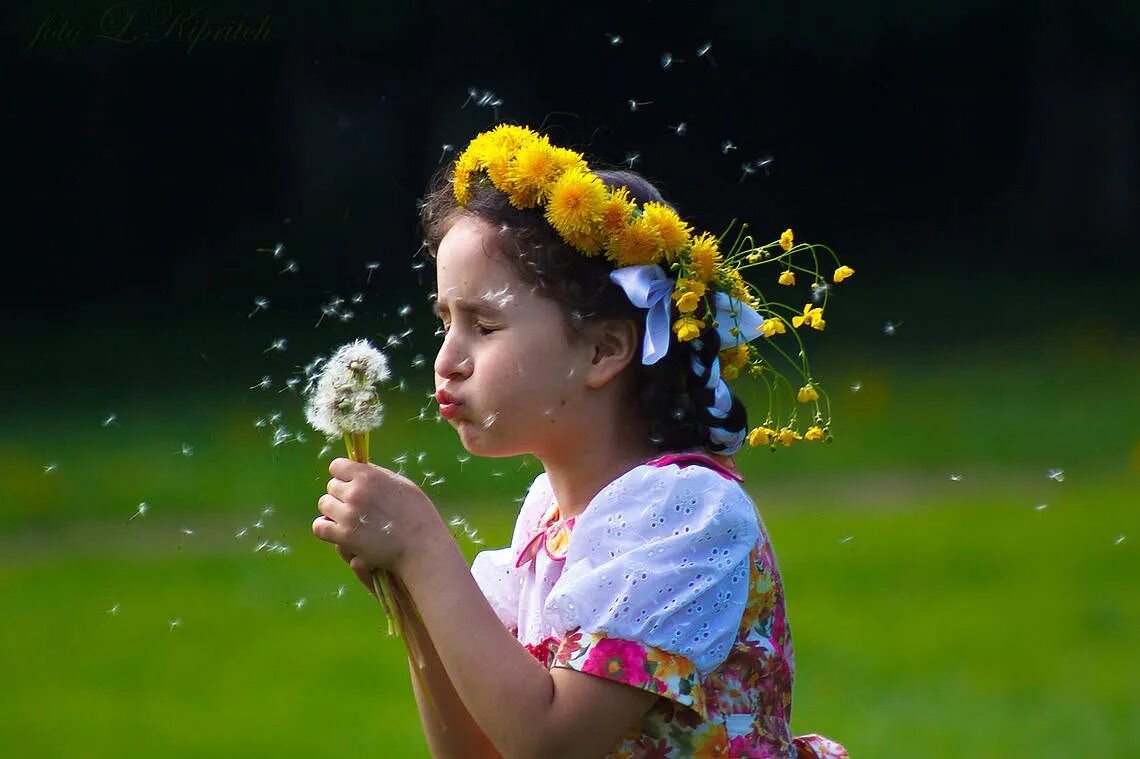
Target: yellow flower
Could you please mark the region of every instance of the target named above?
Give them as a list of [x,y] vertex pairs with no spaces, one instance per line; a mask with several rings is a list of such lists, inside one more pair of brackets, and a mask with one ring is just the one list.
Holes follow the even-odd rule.
[[546,218],[561,236],[589,234],[600,225],[602,206],[606,198],[606,187],[597,176],[579,169],[572,169],[562,174],[550,190],[550,199],[546,206]]
[[786,332],[786,328],[782,319],[775,317],[768,317],[763,321],[758,329],[765,338],[770,338],[777,334],[782,334]]
[[739,376],[740,370],[746,366],[749,360],[750,355],[747,342],[721,351],[720,350],[719,357],[721,368],[721,376],[726,380],[734,380]]
[[584,232],[567,231],[563,236],[567,243],[587,256],[594,256],[601,252],[604,244],[597,229],[592,229]]
[[651,201],[644,204],[643,209],[643,215],[649,224],[655,227],[661,240],[661,250],[667,261],[672,262],[680,251],[688,247],[691,236],[691,227],[683,222],[673,209],[659,202]]
[[823,429],[817,426],[812,426],[805,432],[804,439],[807,441],[819,441],[823,439],[824,435]]
[[455,164],[453,178],[453,189],[457,202],[464,207],[470,200],[470,187],[473,174],[479,170],[478,160],[473,153],[467,151],[458,158]]
[[705,328],[705,322],[696,318],[687,316],[683,316],[674,322],[673,329],[679,342],[685,342],[690,341],[699,337],[701,329]]
[[700,302],[700,296],[693,292],[689,291],[682,294],[679,298],[674,293],[678,311],[684,314],[690,314],[696,310]]
[[811,327],[819,330],[823,330],[825,325],[822,308],[816,307],[809,303],[805,305],[802,315],[793,316],[792,323],[793,327],[797,328],[806,323]]
[[706,231],[693,240],[690,253],[691,273],[702,282],[711,282],[715,275],[717,266],[722,262],[716,238]]
[[720,375],[723,380],[730,381],[737,379],[739,375],[739,368],[729,365],[722,364],[721,366]]
[[519,208],[531,208],[545,200],[550,189],[559,172],[549,143],[544,138],[521,147],[505,173],[512,204]]
[[628,224],[630,217],[635,209],[634,203],[630,200],[628,188],[622,186],[611,191],[603,205],[601,216],[601,232],[606,239],[611,238],[623,231]]
[[833,280],[835,283],[839,283],[850,277],[855,273],[854,269],[846,265],[842,265],[836,269],[833,275]]
[[784,427],[777,434],[777,440],[786,447],[790,447],[794,441],[802,440],[802,436],[790,428]]
[[759,426],[750,431],[747,438],[747,442],[749,446],[754,447],[764,445],[769,445],[776,431],[764,426]]
[[794,244],[794,238],[792,229],[788,227],[781,235],[779,243],[784,252],[790,250]]
[[722,269],[722,275],[726,282],[727,287],[725,288],[730,296],[748,305],[754,310],[758,308],[758,304],[752,292],[741,274],[737,269],[731,268],[727,269]]
[[619,267],[657,263],[660,246],[660,238],[655,228],[646,222],[644,217],[638,217],[629,223],[616,235],[611,240],[607,254]]
[[817,390],[810,383],[798,389],[797,396],[797,400],[801,403],[806,403],[811,401],[818,400],[819,396]]
[[795,285],[795,276],[793,271],[789,269],[781,273],[778,279],[778,284],[785,286],[791,286]]

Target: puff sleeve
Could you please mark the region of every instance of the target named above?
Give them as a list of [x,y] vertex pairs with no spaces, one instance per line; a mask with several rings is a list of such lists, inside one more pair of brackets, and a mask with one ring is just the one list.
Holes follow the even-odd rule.
[[748,596],[750,554],[759,536],[759,522],[751,498],[735,483],[704,467],[642,466],[602,492],[576,522],[562,574],[547,598],[544,613],[568,632],[554,663],[652,690],[701,711],[700,695],[691,690],[699,684],[699,675],[713,670],[726,659],[736,639]]
[[474,579],[498,617],[506,627],[514,631],[519,629],[520,604],[525,571],[516,568],[516,558],[528,536],[527,527],[540,517],[548,499],[548,488],[545,474],[540,474],[532,484],[522,504],[514,527],[511,545],[505,548],[481,551],[474,558],[471,569]]

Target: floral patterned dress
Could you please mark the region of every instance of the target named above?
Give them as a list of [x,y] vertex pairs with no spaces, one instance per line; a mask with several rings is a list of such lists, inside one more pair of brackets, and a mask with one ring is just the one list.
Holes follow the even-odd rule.
[[790,725],[794,657],[780,577],[772,547],[752,501],[739,484],[741,478],[710,457],[696,453],[671,454],[634,468],[605,487],[577,518],[562,520],[545,474],[538,475],[522,504],[510,548],[480,552],[471,571],[499,618],[546,667],[565,667],[652,692],[660,696],[638,725],[610,752],[609,757],[759,757],[789,759],[847,759],[843,746],[817,735],[791,736]]

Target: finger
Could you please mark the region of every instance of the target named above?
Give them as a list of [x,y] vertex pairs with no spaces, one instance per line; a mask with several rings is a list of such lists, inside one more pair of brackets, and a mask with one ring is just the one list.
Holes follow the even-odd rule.
[[329,471],[332,476],[345,481],[351,481],[352,475],[356,468],[360,466],[359,464],[343,457],[339,457],[330,462]]
[[373,578],[374,567],[360,557],[354,557],[349,564],[350,568],[358,579],[371,593],[375,594]]
[[317,538],[326,542],[335,543],[340,543],[343,538],[343,528],[335,522],[324,516],[321,516],[314,519],[312,526],[313,533]]
[[336,477],[332,477],[328,482],[326,486],[326,491],[341,501],[347,501],[349,494],[349,482]]
[[319,497],[317,504],[319,512],[333,521],[338,522],[343,521],[347,508],[346,504],[338,499],[334,496],[327,493]]

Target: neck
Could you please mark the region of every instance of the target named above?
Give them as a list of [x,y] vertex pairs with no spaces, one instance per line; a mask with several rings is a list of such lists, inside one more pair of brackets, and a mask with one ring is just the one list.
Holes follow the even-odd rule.
[[586,509],[592,499],[607,485],[639,465],[657,456],[659,452],[643,437],[635,442],[613,440],[606,444],[582,446],[564,454],[553,454],[540,458],[548,477],[559,511],[560,517],[566,519],[578,516]]

